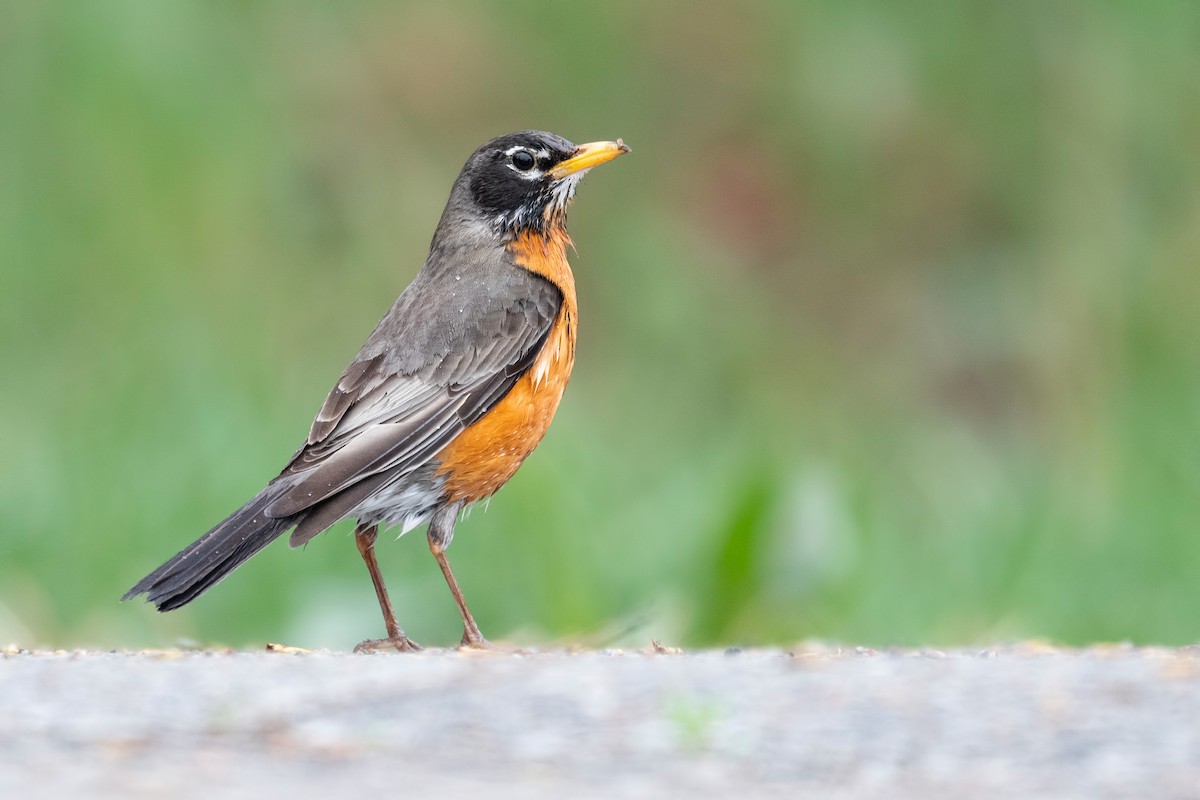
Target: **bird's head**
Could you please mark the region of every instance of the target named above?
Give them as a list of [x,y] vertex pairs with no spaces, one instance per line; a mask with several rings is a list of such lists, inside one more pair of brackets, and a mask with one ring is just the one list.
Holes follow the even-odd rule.
[[554,226],[564,225],[566,210],[582,177],[591,169],[630,150],[621,140],[576,145],[558,135],[541,131],[525,131],[498,137],[483,145],[468,159],[452,191],[446,214],[471,217],[504,239],[511,239],[525,231],[544,232]]

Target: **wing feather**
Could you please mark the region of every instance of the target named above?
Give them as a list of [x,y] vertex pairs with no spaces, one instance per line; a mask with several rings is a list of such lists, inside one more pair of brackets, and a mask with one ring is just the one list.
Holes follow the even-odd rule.
[[[561,292],[543,278],[521,270],[519,291],[481,293],[473,314],[441,304],[454,318],[440,320],[427,303],[439,288],[435,279],[417,280],[398,301],[329,394],[315,420],[306,443],[283,471],[300,479],[265,509],[274,519],[295,515],[318,506],[311,528],[353,499],[353,506],[382,486],[424,465],[457,434],[490,410],[531,366],[543,346],[561,304]],[[396,318],[424,305],[425,313],[416,315],[423,328],[406,332]],[[386,349],[400,342],[400,353]]]

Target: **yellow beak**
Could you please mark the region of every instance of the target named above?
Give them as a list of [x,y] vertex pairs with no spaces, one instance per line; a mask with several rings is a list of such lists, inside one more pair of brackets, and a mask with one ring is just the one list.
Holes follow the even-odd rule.
[[549,170],[548,174],[556,180],[591,168],[607,162],[625,153],[630,152],[630,148],[620,138],[614,142],[610,141],[600,141],[580,145],[571,157],[559,163]]

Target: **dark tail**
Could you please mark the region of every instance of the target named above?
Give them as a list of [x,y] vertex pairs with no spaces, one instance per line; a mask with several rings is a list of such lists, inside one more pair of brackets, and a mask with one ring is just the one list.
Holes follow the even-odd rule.
[[148,601],[164,612],[178,608],[194,600],[241,564],[304,518],[304,513],[278,519],[269,517],[264,509],[291,487],[286,480],[276,480],[245,505],[139,582],[124,595],[123,601],[145,593]]

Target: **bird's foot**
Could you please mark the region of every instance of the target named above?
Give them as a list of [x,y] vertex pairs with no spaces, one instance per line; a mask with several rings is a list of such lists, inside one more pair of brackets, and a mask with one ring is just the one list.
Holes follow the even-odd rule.
[[474,630],[465,630],[459,645],[459,649],[486,650],[494,650],[495,646],[485,639],[476,627]]
[[356,654],[366,654],[393,651],[407,653],[421,651],[421,646],[411,640],[406,636],[400,635],[381,639],[366,640],[356,645],[353,651]]

